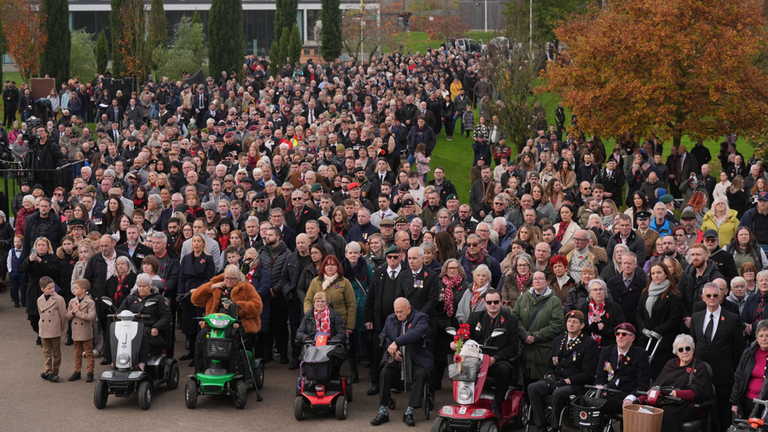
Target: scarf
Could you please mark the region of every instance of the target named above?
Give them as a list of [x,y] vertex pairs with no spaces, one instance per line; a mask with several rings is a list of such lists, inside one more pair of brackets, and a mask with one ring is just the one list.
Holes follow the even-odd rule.
[[221,249],[222,251],[227,249],[230,237],[230,235],[225,236],[219,236],[219,242],[221,246]]
[[[604,308],[605,306],[605,300],[600,305],[596,305],[596,303],[591,298],[589,304],[588,316],[588,320],[589,324],[600,321],[605,312]],[[597,343],[599,348],[602,338],[600,334],[592,331],[591,336]]]
[[458,274],[452,278],[445,276],[442,279],[444,287],[444,309],[448,317],[454,317],[454,306],[453,304],[454,292],[461,283],[463,279],[460,274]]
[[117,301],[123,297],[124,295],[124,291],[126,279],[126,276],[121,277],[117,275],[117,282],[118,280],[117,288],[114,295],[114,300]]
[[518,274],[515,275],[516,283],[518,288],[521,292],[525,290],[525,286],[530,279],[531,275],[530,271],[527,275],[523,276],[517,275]]
[[330,336],[330,327],[329,310],[330,310],[327,306],[324,311],[318,313],[317,309],[314,309],[314,315],[316,327],[316,333],[324,333]]
[[324,291],[337,279],[337,274],[329,275],[326,274],[324,277],[324,281],[322,283],[322,287]]
[[659,284],[652,282],[649,284],[648,291],[648,297],[645,304],[647,313],[650,318],[653,306],[663,292],[667,290],[670,285],[670,280],[666,280]]
[[561,221],[559,225],[557,234],[556,235],[556,240],[560,242],[562,241],[565,233],[570,223],[566,223],[565,221]]
[[482,297],[487,290],[489,286],[490,282],[479,288],[475,286],[473,288],[473,293],[471,301],[471,311],[474,312],[475,310],[476,304]]
[[756,322],[761,320],[764,319],[765,315],[765,311],[766,301],[768,299],[768,295],[761,295],[761,299],[754,316],[753,322]]
[[467,250],[465,254],[468,261],[470,262],[472,269],[481,264],[485,261],[486,254],[485,249],[481,249],[480,253],[478,254],[476,258],[473,258],[470,254],[468,250]]

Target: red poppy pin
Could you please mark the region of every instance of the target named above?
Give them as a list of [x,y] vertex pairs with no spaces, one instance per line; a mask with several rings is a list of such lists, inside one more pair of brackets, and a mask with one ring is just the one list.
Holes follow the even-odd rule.
[[505,321],[504,317],[503,316],[500,321],[502,325]]
[[691,367],[688,367],[686,370],[686,372],[690,373],[691,371]]
[[725,318],[723,317],[721,317],[721,321],[725,321]]
[[606,312],[606,317],[607,319],[610,318],[609,314],[607,313]]
[[203,264],[207,261],[205,259],[201,259],[200,263]]

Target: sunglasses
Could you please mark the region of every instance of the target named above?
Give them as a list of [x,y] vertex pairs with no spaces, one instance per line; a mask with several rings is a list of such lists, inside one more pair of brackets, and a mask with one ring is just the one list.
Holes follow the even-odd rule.
[[396,259],[400,257],[396,255],[395,255],[389,255],[385,258],[390,259]]
[[717,298],[721,295],[719,294],[705,294],[704,296],[707,298]]
[[467,243],[467,246],[470,247],[475,247],[479,246],[479,243]]
[[685,347],[679,347],[677,350],[677,352],[681,353],[685,351],[685,352],[689,352],[692,351],[692,347],[691,346],[687,346]]
[[617,337],[629,337],[631,334],[632,333],[620,332],[616,332],[615,335]]
[[484,302],[488,305],[496,305],[500,303],[502,301],[500,300],[493,300],[489,301],[487,300]]
[[298,197],[294,197],[296,198],[292,198],[292,201],[299,201],[303,199],[304,198]]

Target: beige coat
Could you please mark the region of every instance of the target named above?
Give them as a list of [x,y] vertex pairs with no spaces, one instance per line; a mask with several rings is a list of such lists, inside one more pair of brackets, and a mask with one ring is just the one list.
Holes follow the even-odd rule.
[[39,322],[39,337],[43,339],[60,337],[64,332],[66,328],[66,306],[64,298],[55,293],[46,301],[44,293],[37,300],[37,304],[40,317]]
[[94,338],[92,321],[96,318],[95,303],[90,297],[85,296],[79,304],[77,313],[72,313],[73,306],[78,302],[77,298],[70,299],[69,306],[66,316],[67,320],[71,320],[72,334],[73,341],[87,341]]

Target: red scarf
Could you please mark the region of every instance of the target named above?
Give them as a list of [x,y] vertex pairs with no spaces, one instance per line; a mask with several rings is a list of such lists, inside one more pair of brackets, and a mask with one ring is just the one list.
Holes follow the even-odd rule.
[[523,292],[528,281],[531,277],[531,273],[529,273],[525,276],[515,275],[517,286],[520,291]]
[[117,279],[118,283],[116,291],[114,295],[114,300],[116,301],[123,297],[123,290],[126,280],[126,276],[121,277],[117,276]]
[[319,313],[316,308],[314,311],[314,316],[316,323],[316,333],[324,333],[330,336],[330,328],[329,309],[327,306],[324,311]]
[[567,229],[570,224],[563,221],[561,221],[560,225],[559,223],[558,231],[556,235],[556,241],[561,242]]
[[[591,324],[596,321],[601,320],[601,318],[605,312],[604,308],[605,306],[605,302],[602,302],[598,307],[595,303],[594,300],[590,300],[589,305],[588,318],[588,322]],[[597,343],[599,348],[601,343],[601,334],[593,332],[591,336]]]
[[459,287],[463,279],[460,274],[458,274],[452,278],[445,276],[441,279],[445,287],[444,290],[444,307],[447,317],[453,317],[455,312],[453,302],[454,295],[454,291]]
[[219,236],[219,242],[221,246],[221,249],[222,251],[227,249],[230,237],[230,235],[225,236],[227,237],[221,236]]
[[472,268],[473,269],[479,265],[484,263],[485,259],[486,253],[484,249],[481,249],[481,251],[478,255],[477,258],[473,258],[470,254],[468,248],[465,254],[467,259],[470,263]]
[[476,304],[482,297],[485,292],[483,290],[482,294],[478,288],[482,288],[483,287],[479,287],[473,286],[473,290],[471,302],[471,311],[474,312],[476,305]]

